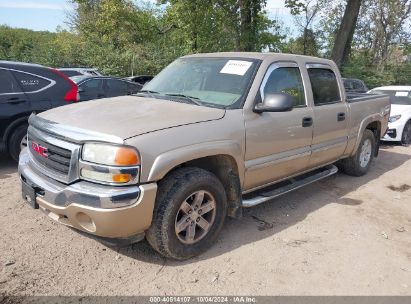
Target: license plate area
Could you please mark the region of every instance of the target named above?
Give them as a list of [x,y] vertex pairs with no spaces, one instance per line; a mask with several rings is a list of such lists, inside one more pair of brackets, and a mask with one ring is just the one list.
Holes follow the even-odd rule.
[[23,180],[22,181],[22,195],[23,199],[33,208],[38,210],[39,206],[36,201],[36,192],[34,188],[28,184]]

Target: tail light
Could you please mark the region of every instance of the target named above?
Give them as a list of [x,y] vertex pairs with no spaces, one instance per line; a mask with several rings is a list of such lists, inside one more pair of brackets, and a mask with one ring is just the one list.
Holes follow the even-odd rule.
[[78,87],[74,82],[61,72],[55,69],[51,69],[54,73],[58,75],[64,79],[69,83],[70,87],[70,88],[66,93],[64,97],[64,100],[68,102],[78,102],[80,98],[79,97]]

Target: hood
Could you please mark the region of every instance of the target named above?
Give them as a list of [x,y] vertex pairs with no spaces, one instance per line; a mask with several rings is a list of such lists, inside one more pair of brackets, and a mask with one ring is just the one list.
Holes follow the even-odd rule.
[[390,116],[393,116],[408,113],[406,112],[411,112],[411,105],[407,105],[391,104],[391,111]]
[[135,136],[163,129],[179,126],[220,119],[224,117],[225,110],[182,103],[166,100],[133,96],[123,96],[112,98],[102,99],[71,104],[66,106],[58,107],[38,115],[43,118],[61,124],[116,136],[125,139]]

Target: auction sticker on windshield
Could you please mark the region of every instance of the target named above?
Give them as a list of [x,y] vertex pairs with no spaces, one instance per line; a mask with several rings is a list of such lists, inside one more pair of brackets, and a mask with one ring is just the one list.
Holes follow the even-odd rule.
[[242,76],[245,74],[252,64],[252,62],[236,60],[229,60],[221,70],[220,73],[229,74],[239,75]]

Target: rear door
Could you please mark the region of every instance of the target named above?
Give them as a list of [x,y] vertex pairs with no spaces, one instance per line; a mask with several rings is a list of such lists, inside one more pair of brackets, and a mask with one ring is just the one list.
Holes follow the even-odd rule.
[[13,76],[10,70],[0,67],[0,142],[5,134],[6,130],[10,125],[13,122],[17,119],[24,116],[31,111],[29,101],[16,80]]
[[343,154],[348,142],[348,108],[340,93],[342,88],[340,88],[337,78],[337,76],[332,67],[326,64],[307,64],[307,70],[311,85],[314,103],[313,108],[314,113],[313,122],[314,127],[313,132],[312,153],[310,161],[310,167],[314,167],[334,161],[340,158]]

